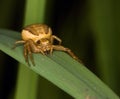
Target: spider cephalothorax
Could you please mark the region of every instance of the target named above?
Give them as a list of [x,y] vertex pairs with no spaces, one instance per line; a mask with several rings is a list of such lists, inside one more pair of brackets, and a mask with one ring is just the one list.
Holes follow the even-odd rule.
[[[44,24],[35,24],[27,26],[22,30],[21,36],[22,34],[22,40],[17,41],[16,40],[15,45],[21,43],[25,44],[24,45],[24,56],[27,63],[29,64],[28,56],[30,56],[30,58],[32,62],[33,66],[34,65],[34,61],[32,55],[32,53],[40,53],[44,55],[48,53],[52,54],[53,50],[65,51],[66,52],[75,59],[79,61],[80,61],[69,48],[65,48],[65,47],[61,45],[61,41],[62,43],[61,39],[54,35],[52,35],[52,31],[51,28]],[[59,44],[58,45],[54,45],[54,40],[57,40]]]

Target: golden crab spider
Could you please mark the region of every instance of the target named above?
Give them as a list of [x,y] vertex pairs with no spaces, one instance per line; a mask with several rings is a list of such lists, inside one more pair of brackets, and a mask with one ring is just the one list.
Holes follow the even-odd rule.
[[[31,24],[33,25],[29,25],[24,28],[21,33],[22,38],[23,39],[15,42],[15,47],[13,48],[15,48],[17,44],[24,44],[24,55],[25,61],[29,64],[27,65],[31,65],[29,63],[28,57],[30,57],[30,59],[33,65],[35,65],[34,60],[32,54],[33,53],[40,53],[44,55],[47,53],[48,53],[52,54],[53,50],[64,51],[66,52],[72,57],[76,60],[80,62],[81,62],[78,58],[70,49],[65,47],[61,45],[62,40],[56,36],[54,35],[52,35],[52,31],[51,28],[44,24]],[[58,45],[54,45],[54,40],[57,40],[59,44]]]

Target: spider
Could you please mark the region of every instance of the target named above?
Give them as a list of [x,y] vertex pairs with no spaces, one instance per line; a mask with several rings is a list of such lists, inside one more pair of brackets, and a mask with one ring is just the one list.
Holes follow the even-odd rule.
[[[23,40],[16,41],[15,44],[14,48],[15,48],[17,44],[24,44],[24,56],[25,60],[28,64],[29,65],[30,65],[29,62],[28,58],[30,58],[31,61],[33,65],[35,65],[34,60],[32,54],[33,53],[40,53],[44,55],[48,54],[52,54],[53,50],[64,51],[68,53],[71,57],[80,62],[81,62],[78,58],[70,49],[65,47],[61,45],[62,40],[56,36],[54,35],[52,35],[52,31],[50,27],[44,24],[31,24],[33,25],[29,25],[24,28],[21,33],[22,39]],[[58,41],[58,45],[56,45],[54,44],[54,40],[57,40]]]

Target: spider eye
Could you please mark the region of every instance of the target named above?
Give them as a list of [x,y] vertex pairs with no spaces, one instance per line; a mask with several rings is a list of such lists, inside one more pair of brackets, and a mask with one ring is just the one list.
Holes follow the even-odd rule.
[[35,43],[40,44],[40,40],[39,40]]

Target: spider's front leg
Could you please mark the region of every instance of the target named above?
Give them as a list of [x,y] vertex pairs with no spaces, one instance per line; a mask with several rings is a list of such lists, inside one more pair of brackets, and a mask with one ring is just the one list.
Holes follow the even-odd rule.
[[33,65],[35,65],[34,62],[34,60],[32,54],[31,47],[29,41],[27,41],[24,45],[24,56],[26,63],[30,66],[29,60],[28,59],[30,55],[30,59]]
[[44,55],[45,54],[38,45],[37,45],[30,39],[31,40],[27,40],[24,46],[24,56],[25,60],[28,64],[30,66],[28,58],[29,58],[30,55],[30,59],[33,65],[35,65],[32,53],[42,53]]
[[83,62],[70,50],[70,49],[60,45],[53,45],[53,49],[55,50],[64,51],[68,53],[71,57],[81,63]]
[[57,40],[59,45],[61,45],[62,41],[61,39],[54,35],[52,35],[51,38],[51,44],[53,44],[55,39]]

